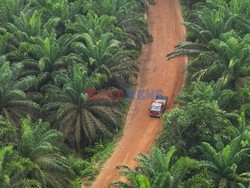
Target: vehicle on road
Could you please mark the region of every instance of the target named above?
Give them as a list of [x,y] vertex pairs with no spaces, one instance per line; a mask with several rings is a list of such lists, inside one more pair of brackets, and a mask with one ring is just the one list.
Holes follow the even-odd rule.
[[155,117],[161,117],[161,116],[167,107],[168,96],[167,98],[167,96],[157,95],[155,99],[152,103],[150,108],[149,109],[150,112],[150,116]]

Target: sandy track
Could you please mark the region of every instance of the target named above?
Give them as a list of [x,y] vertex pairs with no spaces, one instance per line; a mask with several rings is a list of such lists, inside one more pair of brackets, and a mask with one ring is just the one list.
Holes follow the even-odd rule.
[[[181,25],[182,19],[179,1],[177,0],[157,0],[157,5],[149,7],[148,18],[150,30],[154,38],[153,43],[146,45],[140,58],[141,65],[138,80],[138,84],[137,89],[152,90],[156,90],[161,89],[165,95],[171,97],[168,103],[169,107],[173,107],[173,101],[177,94],[181,91],[184,79],[184,74],[183,70],[185,63],[185,58],[176,58],[168,62],[166,59],[166,54],[173,50],[176,43],[185,40],[185,28]],[[162,120],[157,118],[150,118],[148,110],[151,100],[142,101],[134,100],[131,105],[128,114],[124,131],[124,135],[116,147],[113,154],[104,165],[102,170],[93,183],[92,188],[107,188],[110,183],[114,181],[121,180],[121,177],[117,175],[117,171],[115,167],[122,164],[125,164],[133,168],[138,164],[133,159],[137,157],[139,152],[147,153],[151,147],[161,128]]]

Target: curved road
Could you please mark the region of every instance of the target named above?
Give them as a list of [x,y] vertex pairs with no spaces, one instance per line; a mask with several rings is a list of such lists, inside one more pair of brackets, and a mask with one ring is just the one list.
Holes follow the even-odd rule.
[[[154,38],[154,41],[150,44],[144,46],[143,52],[140,58],[141,63],[137,87],[138,90],[163,90],[163,94],[171,97],[168,103],[169,107],[173,107],[173,101],[177,94],[181,91],[184,80],[184,74],[183,70],[185,65],[186,59],[184,58],[175,58],[169,62],[166,59],[166,54],[172,51],[177,42],[185,40],[185,29],[182,24],[181,8],[178,0],[157,0],[157,4],[149,7],[148,18],[150,31]],[[93,183],[91,187],[94,188],[107,188],[111,182],[119,180],[124,180],[124,178],[118,176],[115,167],[122,164],[125,164],[133,168],[138,164],[133,159],[137,157],[139,152],[147,153],[150,149],[161,128],[162,120],[157,118],[150,118],[148,110],[151,100],[142,101],[134,100],[131,105],[128,113],[124,130],[124,134],[121,140],[116,147],[112,155],[104,165],[102,170]]]

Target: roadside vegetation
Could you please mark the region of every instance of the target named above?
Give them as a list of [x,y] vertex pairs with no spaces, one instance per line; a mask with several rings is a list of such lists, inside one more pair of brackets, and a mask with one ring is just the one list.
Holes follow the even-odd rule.
[[144,19],[144,14],[147,10],[148,4],[155,1],[138,0],[6,0],[0,0],[0,152],[0,188],[34,187],[39,188],[80,187],[82,177],[90,180],[98,173],[100,166],[112,151],[114,144],[110,143],[115,138],[122,127],[128,104],[122,101],[93,101],[87,100],[86,88],[93,88],[105,90],[112,89],[122,89],[131,86],[133,78],[138,70],[137,60],[143,44],[153,40],[147,29],[147,23]]
[[188,56],[189,62],[186,68],[188,73],[186,85],[183,91],[176,100],[177,107],[164,114],[163,128],[155,146],[148,155],[142,154],[136,159],[140,164],[135,171],[126,166],[119,166],[120,174],[128,178],[129,182],[116,182],[112,184],[117,187],[172,188],[180,187],[193,188],[201,187],[208,188],[212,187],[229,188],[246,188],[250,186],[250,71],[250,0],[205,0],[203,1],[188,1],[189,9],[185,24],[188,32],[187,41],[183,41],[176,45],[176,49],[166,56],[170,59],[180,56]]

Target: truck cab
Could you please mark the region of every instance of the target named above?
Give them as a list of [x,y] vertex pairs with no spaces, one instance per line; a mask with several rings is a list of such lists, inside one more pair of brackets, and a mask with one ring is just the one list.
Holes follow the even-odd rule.
[[150,116],[155,117],[161,117],[161,116],[166,108],[167,106],[168,97],[167,96],[157,95],[155,99],[152,103],[150,109],[149,107],[150,115]]

